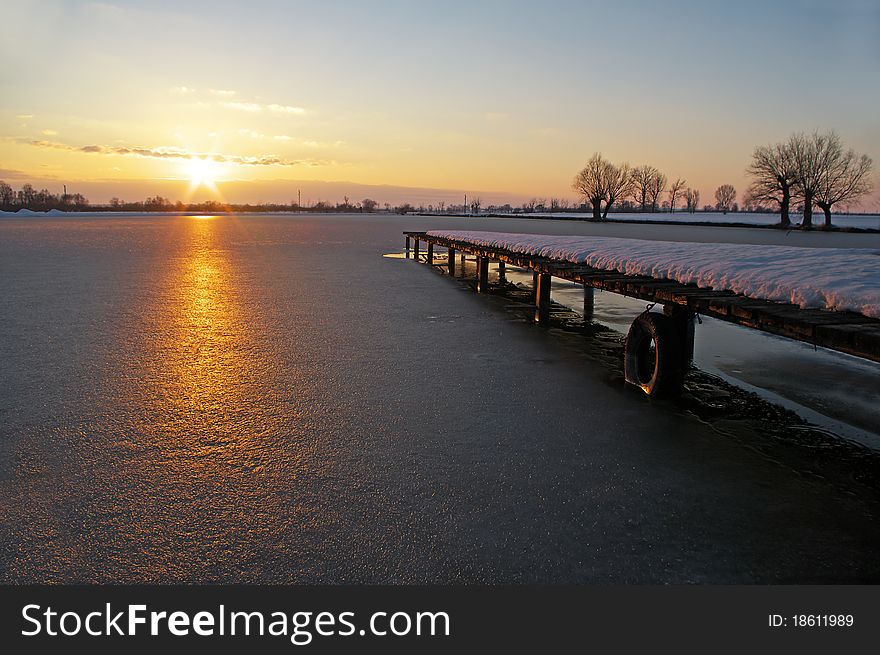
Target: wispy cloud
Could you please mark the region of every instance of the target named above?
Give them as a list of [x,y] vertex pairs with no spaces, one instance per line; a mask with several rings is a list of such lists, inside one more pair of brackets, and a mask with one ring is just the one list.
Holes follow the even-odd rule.
[[45,129],[41,131],[41,134],[47,136],[54,136],[58,134],[58,132],[54,130],[50,129]]
[[325,142],[313,140],[306,140],[302,142],[303,146],[311,148],[337,148],[342,147],[346,142],[339,140],[332,142]]
[[28,120],[34,117],[34,115],[32,114],[20,114],[15,117],[21,120]]
[[218,89],[209,89],[210,93],[218,96],[225,97],[229,97],[234,96],[238,93],[234,90]]
[[267,109],[271,112],[277,113],[292,114],[305,114],[305,109],[301,107],[285,105],[273,104],[268,104]]
[[191,152],[172,146],[146,147],[95,145],[77,146],[56,142],[41,140],[13,139],[14,141],[37,147],[90,154],[126,156],[161,159],[209,159],[217,162],[250,166],[314,166],[327,164],[329,162],[313,159],[289,159],[270,154],[258,156],[250,156],[210,153]]
[[261,112],[263,109],[261,105],[257,103],[245,102],[224,102],[220,105],[226,108],[234,110],[255,113]]
[[277,114],[301,115],[306,113],[305,108],[293,106],[276,104],[269,104],[267,105],[254,102],[222,102],[220,105],[228,109],[253,113],[260,113],[265,112]]

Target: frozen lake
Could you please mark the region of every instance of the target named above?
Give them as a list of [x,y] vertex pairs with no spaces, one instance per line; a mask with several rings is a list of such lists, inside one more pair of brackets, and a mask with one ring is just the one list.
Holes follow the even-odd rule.
[[[649,400],[609,381],[596,364],[566,347],[555,334],[509,318],[496,303],[407,260],[381,257],[402,247],[402,229],[469,229],[831,247],[880,247],[880,234],[784,233],[766,230],[439,217],[284,215],[0,218],[0,579],[4,582],[427,582],[672,583],[859,582],[880,580],[877,489],[847,475],[804,475],[800,456],[766,455],[677,408]],[[861,409],[876,388],[876,369],[827,362],[828,354],[787,350],[777,339],[709,335],[698,325],[698,363],[782,396],[795,377],[813,378],[792,401],[825,413],[814,400],[823,394],[849,408],[835,419],[870,434],[877,420]],[[627,324],[634,315],[622,300],[609,303],[597,294],[599,319],[612,326]],[[576,304],[577,289],[557,288],[555,298]]]

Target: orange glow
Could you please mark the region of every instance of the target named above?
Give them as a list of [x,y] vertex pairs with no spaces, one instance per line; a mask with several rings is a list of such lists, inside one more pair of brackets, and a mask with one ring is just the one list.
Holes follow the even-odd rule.
[[217,192],[216,181],[223,173],[221,164],[215,160],[208,157],[194,157],[185,161],[184,168],[184,172],[190,180],[190,190],[194,191],[202,186],[206,187],[215,193]]

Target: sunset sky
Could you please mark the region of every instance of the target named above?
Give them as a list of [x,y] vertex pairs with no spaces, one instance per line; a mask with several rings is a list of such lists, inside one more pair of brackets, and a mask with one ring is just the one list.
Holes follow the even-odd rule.
[[[64,183],[99,203],[115,195],[134,200],[159,193],[182,199],[196,180],[204,182],[192,194],[199,199],[217,194],[231,201],[292,201],[299,183],[306,195],[341,201],[342,194],[396,202],[403,192],[393,188],[371,190],[360,185],[390,185],[482,193],[485,200],[520,200],[532,196],[573,196],[571,178],[595,150],[616,161],[650,163],[700,189],[706,202],[720,183],[746,187],[744,170],[754,145],[785,138],[792,131],[835,128],[847,145],[880,160],[880,4],[873,0],[696,2],[544,1],[221,2],[55,2],[6,0],[3,4],[2,93],[0,100],[0,178],[16,187],[27,180],[55,191]],[[425,203],[442,194],[424,190]],[[318,186],[307,181],[352,182]]]

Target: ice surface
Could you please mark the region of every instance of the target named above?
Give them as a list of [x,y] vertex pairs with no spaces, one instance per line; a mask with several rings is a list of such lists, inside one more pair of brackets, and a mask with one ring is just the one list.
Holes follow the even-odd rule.
[[509,249],[515,252],[564,260],[628,274],[666,278],[707,288],[730,290],[754,298],[792,303],[803,308],[822,308],[840,311],[849,310],[880,319],[880,250],[869,249],[809,248],[784,246],[656,241],[624,238],[539,235],[469,231],[429,231],[431,235],[466,241],[477,245]]

